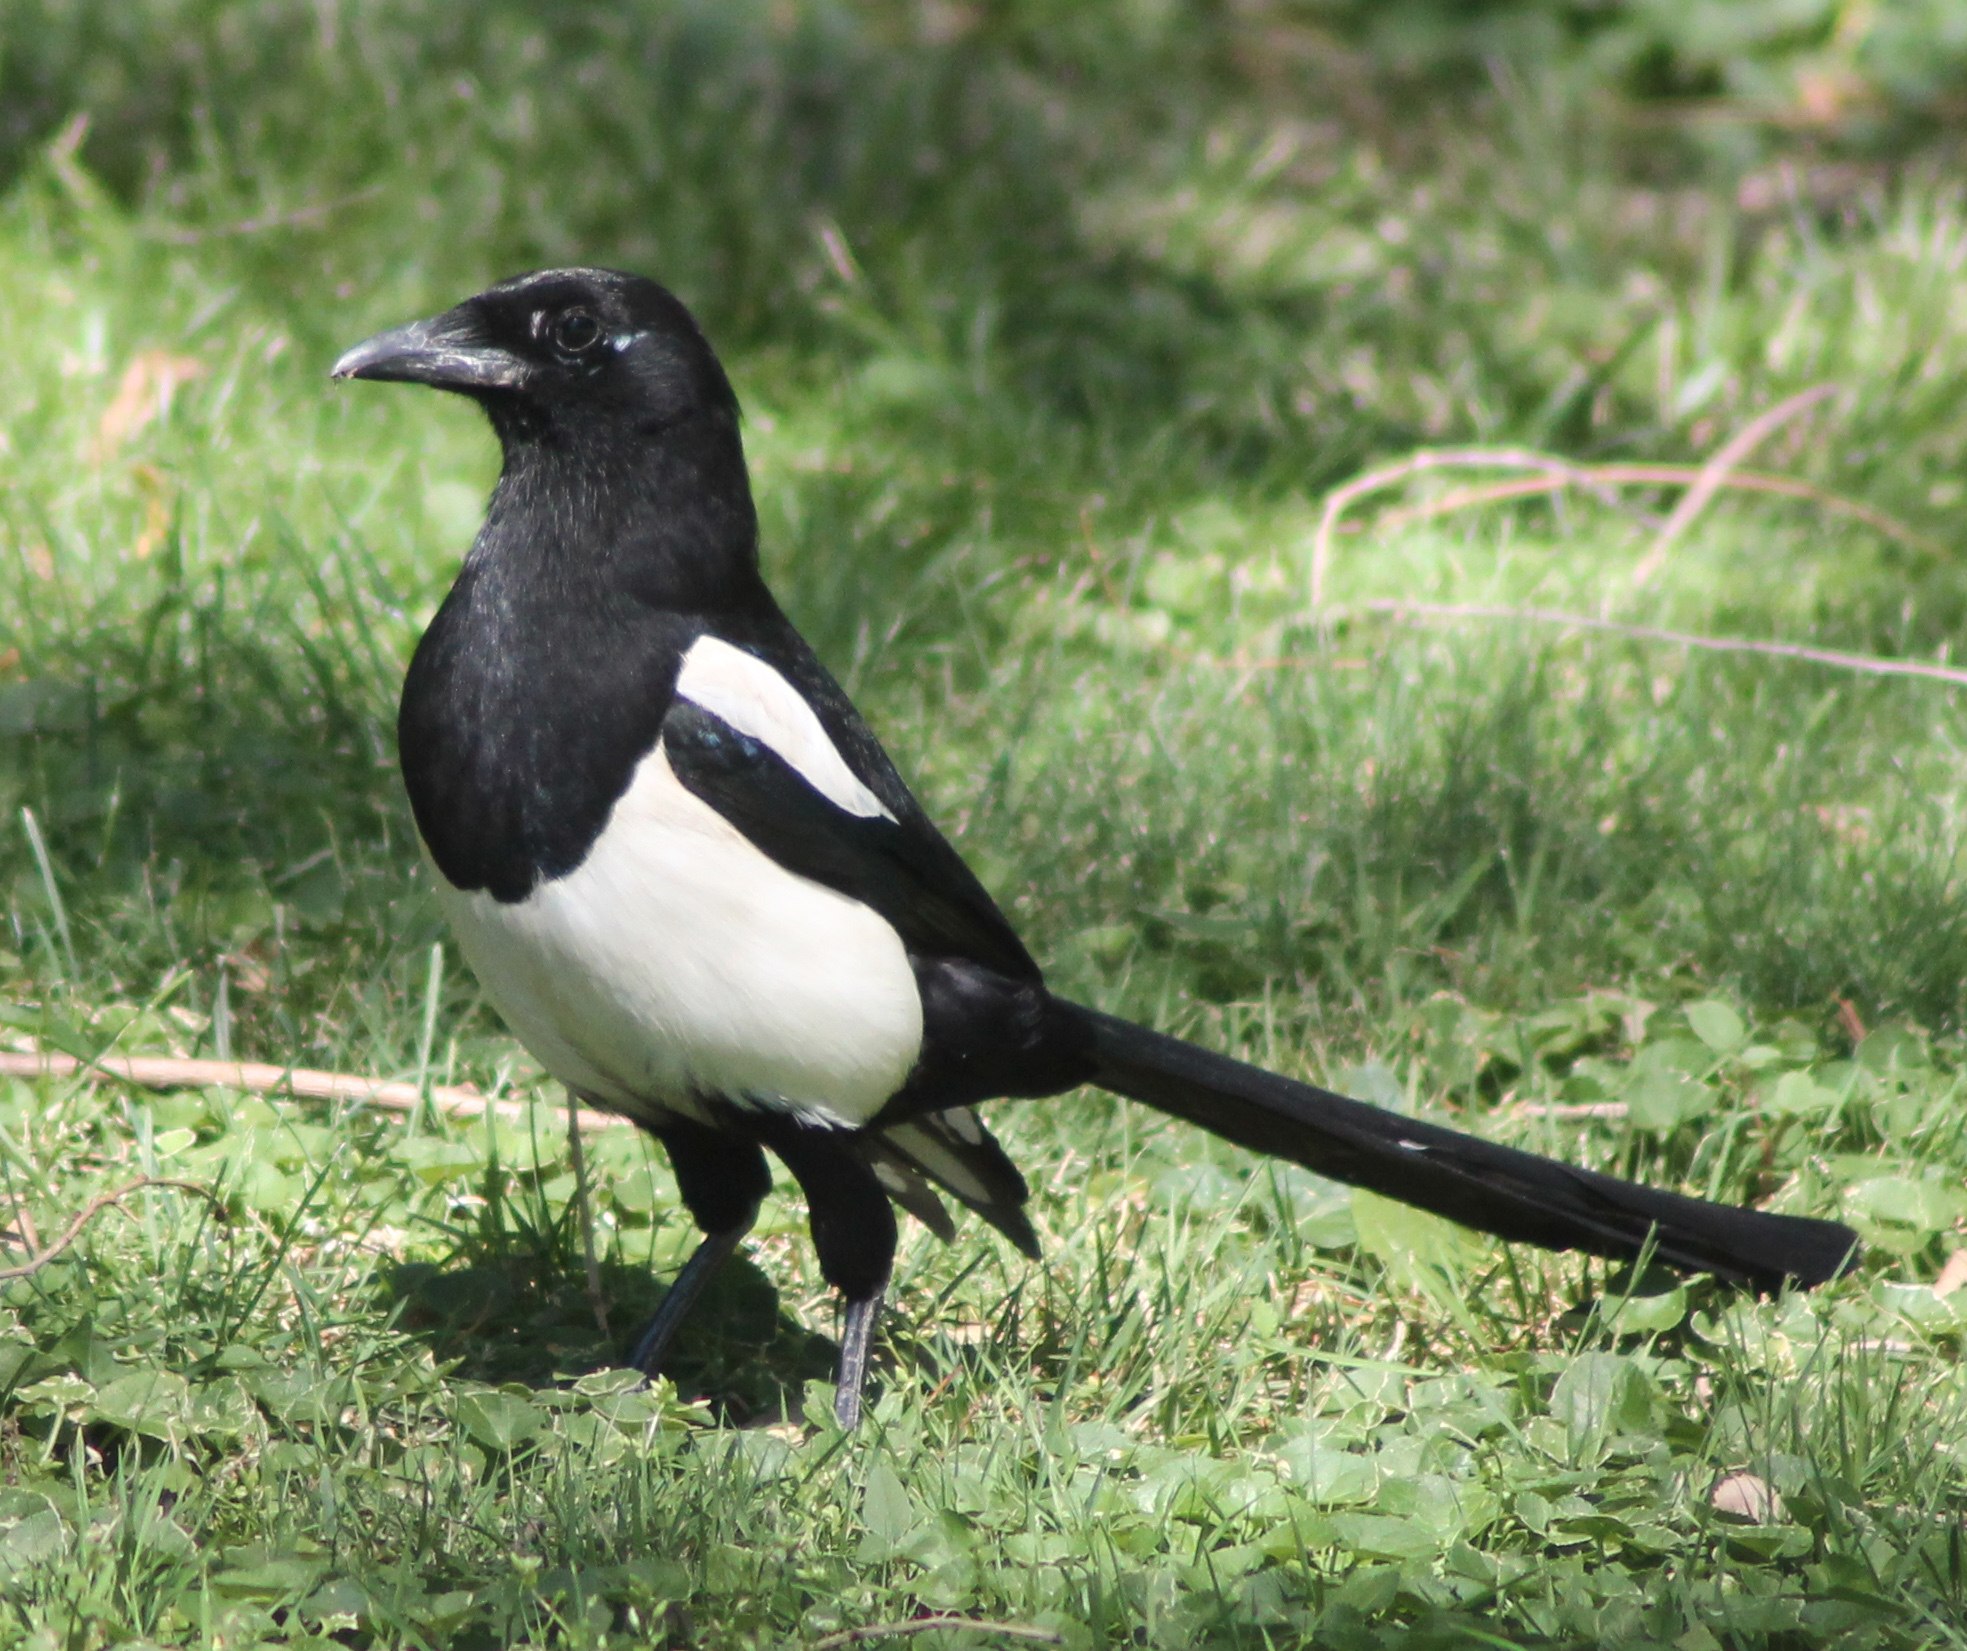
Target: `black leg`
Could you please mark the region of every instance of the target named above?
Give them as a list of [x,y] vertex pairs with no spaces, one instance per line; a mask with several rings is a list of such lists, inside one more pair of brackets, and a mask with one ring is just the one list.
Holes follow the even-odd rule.
[[705,1236],[674,1280],[630,1355],[630,1365],[649,1378],[657,1374],[674,1336],[708,1284],[735,1251],[753,1223],[749,1219],[741,1225]]
[[752,1119],[762,1141],[783,1160],[806,1194],[811,1229],[823,1276],[847,1298],[837,1379],[836,1415],[843,1427],[854,1428],[859,1418],[872,1334],[892,1266],[898,1235],[892,1206],[868,1163],[835,1131],[803,1128],[788,1118]]
[[661,1140],[670,1159],[682,1197],[705,1236],[671,1286],[635,1347],[629,1363],[648,1377],[657,1373],[675,1335],[710,1281],[732,1255],[754,1222],[760,1201],[770,1185],[770,1170],[761,1149],[750,1140],[678,1119],[651,1131]]
[[850,1300],[846,1304],[836,1388],[836,1420],[844,1430],[857,1428],[862,1406],[862,1395],[872,1335],[884,1297],[884,1291],[877,1289],[872,1295]]

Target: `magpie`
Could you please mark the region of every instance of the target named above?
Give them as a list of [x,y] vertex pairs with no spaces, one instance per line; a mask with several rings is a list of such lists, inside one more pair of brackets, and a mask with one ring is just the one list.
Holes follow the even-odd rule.
[[915,799],[874,735],[766,588],[735,392],[704,334],[680,300],[650,279],[599,268],[563,268],[524,275],[349,349],[333,377],[418,383],[471,397],[487,414],[504,458],[483,525],[409,666],[399,712],[400,767],[442,907],[487,996],[542,1066],[583,1102],[626,1115],[661,1142],[701,1238],[630,1357],[654,1375],[691,1306],[752,1226],[776,1156],[803,1191],[822,1275],[845,1299],[835,1413],[845,1428],[859,1419],[869,1347],[897,1244],[896,1205],[948,1240],[947,1193],[1035,1259],[1025,1180],[977,1115],[977,1103],[1099,1086],[1254,1149],[1514,1242],[1667,1264],[1762,1292],[1828,1281],[1853,1260],[1856,1236],[1840,1223],[1730,1207],[1624,1181],[1388,1112],[1257,1068],[1053,995],[1017,932]]

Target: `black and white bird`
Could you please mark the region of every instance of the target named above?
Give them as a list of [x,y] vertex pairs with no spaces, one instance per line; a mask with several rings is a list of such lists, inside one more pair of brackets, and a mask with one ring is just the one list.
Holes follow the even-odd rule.
[[1850,1262],[1856,1238],[1839,1223],[1728,1207],[1622,1181],[1386,1112],[1253,1067],[1054,996],[1006,917],[914,799],[870,730],[764,585],[736,395],[702,331],[672,293],[636,275],[576,267],[526,275],[348,350],[334,377],[415,382],[471,396],[487,413],[504,453],[485,523],[411,662],[399,711],[401,769],[447,916],[489,998],[545,1069],[586,1102],[626,1115],[662,1142],[702,1239],[632,1354],[634,1366],[654,1374],[692,1303],[752,1225],[776,1155],[804,1191],[822,1274],[846,1299],[836,1403],[843,1425],[858,1419],[869,1344],[897,1244],[893,1203],[950,1237],[939,1188],[1035,1257],[1025,1182],[973,1109],[978,1102],[1103,1086],[1229,1139],[1507,1239],[1625,1259],[1641,1254],[1757,1290],[1822,1283]]

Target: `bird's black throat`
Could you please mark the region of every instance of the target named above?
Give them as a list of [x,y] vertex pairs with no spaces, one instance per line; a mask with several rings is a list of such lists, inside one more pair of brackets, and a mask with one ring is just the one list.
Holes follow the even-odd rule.
[[632,421],[556,428],[513,417],[489,405],[506,460],[485,523],[456,582],[415,651],[399,710],[399,756],[418,827],[439,871],[453,885],[513,902],[580,865],[661,729],[684,651],[723,614],[776,612],[758,573],[756,522],[733,409],[705,408],[663,429],[642,428]]

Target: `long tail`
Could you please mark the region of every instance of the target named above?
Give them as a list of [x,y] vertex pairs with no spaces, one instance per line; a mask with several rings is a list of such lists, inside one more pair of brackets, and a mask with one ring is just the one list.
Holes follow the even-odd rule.
[[1655,1258],[1681,1270],[1706,1273],[1758,1292],[1825,1283],[1854,1262],[1859,1248],[1856,1233],[1837,1222],[1753,1211],[1657,1190],[1404,1117],[1260,1069],[1075,1004],[1092,1037],[1097,1085],[1192,1123],[1241,1146],[1278,1157],[1505,1239],[1619,1259],[1636,1259],[1651,1240]]

